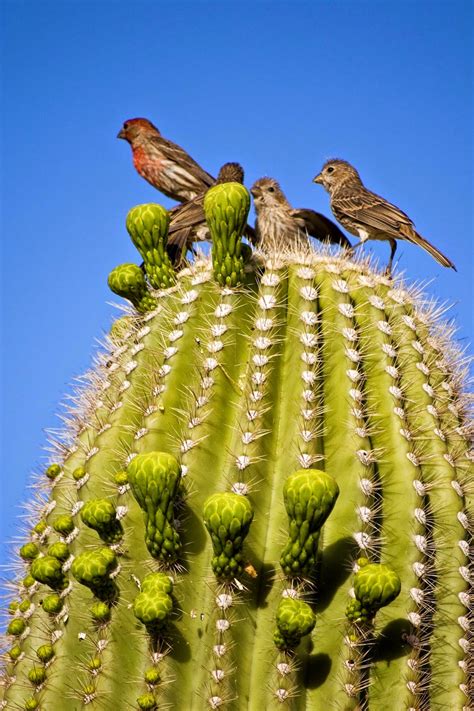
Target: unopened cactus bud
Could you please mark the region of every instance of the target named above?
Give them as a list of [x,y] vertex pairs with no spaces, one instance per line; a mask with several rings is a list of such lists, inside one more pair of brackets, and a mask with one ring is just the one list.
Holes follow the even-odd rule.
[[158,708],[155,698],[152,693],[145,693],[137,698],[137,704],[139,708],[144,711],[153,711]]
[[21,547],[19,553],[20,553],[20,557],[27,561],[32,560],[37,557],[39,553],[39,549],[35,543],[29,542],[31,543],[27,543]]
[[69,558],[70,552],[69,547],[66,543],[61,541],[57,541],[57,542],[48,547],[48,555],[52,556],[56,558],[60,561],[63,562]]
[[320,529],[332,511],[339,493],[339,488],[334,478],[329,474],[320,470],[302,469],[291,474],[286,481],[283,490],[284,500],[289,520],[289,539],[281,555],[280,563],[286,576],[291,577],[301,577],[309,575],[316,563],[318,542]]
[[26,613],[30,608],[32,604],[30,600],[26,599],[27,600],[24,600],[19,604],[18,609],[22,614]]
[[161,679],[161,675],[157,668],[151,668],[146,670],[144,675],[144,679],[147,684],[151,686],[154,686],[160,683]]
[[129,482],[134,496],[144,512],[145,530],[145,541],[151,555],[161,561],[169,564],[175,562],[181,549],[180,537],[174,526],[174,505],[177,495],[180,481],[181,469],[176,459],[170,454],[159,452],[149,452],[135,457],[130,463],[127,470]]
[[25,701],[24,708],[25,711],[37,711],[35,710],[39,708],[39,702],[36,698],[32,697],[30,697]]
[[36,652],[37,656],[40,661],[46,664],[55,656],[55,651],[52,645],[48,644],[39,646]]
[[52,615],[56,615],[62,610],[64,603],[63,599],[57,594],[50,594],[43,599],[42,606],[45,612]]
[[8,652],[10,659],[14,662],[18,660],[22,653],[21,647],[18,645],[13,645]]
[[111,611],[110,606],[103,602],[95,602],[90,608],[90,612],[93,620],[99,625],[107,623],[111,617]]
[[81,466],[75,468],[72,473],[72,476],[75,481],[79,481],[84,478],[85,474],[86,476],[86,471],[85,467]]
[[274,642],[278,649],[286,650],[293,649],[297,647],[302,637],[309,634],[314,628],[316,620],[315,616],[310,606],[303,601],[289,597],[281,599],[278,607],[276,619],[277,628],[274,634]]
[[166,625],[173,609],[173,601],[171,595],[173,586],[169,577],[162,573],[151,573],[144,578],[142,585],[141,591],[137,596],[133,604],[133,610],[135,615],[147,628],[150,632],[154,633],[163,629]]
[[139,313],[145,313],[156,308],[157,302],[148,289],[143,272],[136,264],[129,263],[119,265],[110,272],[108,279],[108,283],[109,287],[114,293],[127,299],[131,302]]
[[56,558],[50,555],[46,555],[34,560],[31,566],[31,574],[36,581],[48,585],[54,590],[60,590],[67,586],[67,581],[62,569],[62,562]]
[[246,188],[238,183],[232,182],[216,185],[208,190],[204,199],[204,208],[206,219],[212,238],[212,258],[215,278],[221,286],[235,287],[244,280],[244,261],[241,250],[242,246],[241,239],[246,226],[250,203],[250,195]]
[[129,483],[128,482],[128,476],[126,471],[119,471],[114,474],[114,480],[116,485],[119,486],[124,486]]
[[97,671],[101,668],[102,664],[100,657],[96,656],[94,656],[88,660],[86,665],[88,669],[92,672]]
[[244,496],[228,492],[214,494],[205,501],[203,512],[204,522],[212,541],[214,552],[212,560],[212,569],[218,579],[230,581],[241,576],[244,565],[242,550],[243,542],[249,530],[253,517],[253,509],[248,499]]
[[48,525],[45,520],[41,520],[34,526],[33,531],[40,536],[43,535],[48,527]]
[[9,624],[7,628],[7,633],[10,635],[21,636],[26,629],[27,625],[26,621],[22,618],[14,618]]
[[30,682],[36,686],[38,686],[44,683],[46,679],[46,670],[42,667],[40,667],[31,669],[28,673],[28,678]]
[[54,480],[61,472],[61,468],[59,464],[52,464],[45,470],[45,474],[49,479]]
[[81,518],[84,523],[91,528],[97,531],[102,540],[108,543],[113,543],[121,539],[123,534],[122,526],[116,517],[116,510],[112,502],[107,499],[92,499],[85,504],[81,510]]
[[158,204],[150,203],[136,206],[129,211],[126,221],[126,227],[135,246],[141,254],[149,281],[152,287],[156,289],[163,289],[172,286],[175,281],[175,273],[166,249],[169,221],[169,215],[166,209]]
[[36,579],[30,574],[28,574],[22,581],[22,585],[27,589],[32,587],[36,582]]
[[102,547],[92,551],[86,551],[78,555],[74,560],[71,567],[71,572],[78,582],[92,590],[95,595],[101,599],[108,599],[114,597],[115,593],[115,587],[109,575],[117,568],[117,559],[115,554],[110,548]]
[[358,559],[359,568],[354,577],[354,587],[355,599],[349,601],[346,611],[347,618],[354,622],[369,622],[381,608],[389,604],[399,595],[401,588],[400,578],[392,568],[386,565],[371,563],[365,558]]
[[73,531],[75,527],[73,518],[67,514],[63,514],[56,518],[53,524],[53,529],[60,534],[64,536],[69,535]]

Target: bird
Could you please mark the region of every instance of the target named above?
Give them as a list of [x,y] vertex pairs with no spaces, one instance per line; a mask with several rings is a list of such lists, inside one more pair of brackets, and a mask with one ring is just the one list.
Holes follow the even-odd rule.
[[[176,206],[169,211],[170,221],[168,234],[167,251],[174,265],[178,270],[185,265],[185,253],[192,248],[192,242],[210,240],[210,235],[204,212],[204,200],[207,190],[191,200]],[[238,162],[228,162],[221,167],[214,185],[231,182],[244,183],[244,170]],[[248,224],[244,233],[251,242],[255,240],[254,229]]]
[[154,187],[170,198],[178,202],[183,202],[194,199],[198,195],[202,193],[214,184],[215,178],[207,172],[183,149],[178,145],[163,137],[160,132],[147,118],[134,118],[125,121],[116,138],[125,139],[131,145],[134,165],[138,173]]
[[255,182],[250,189],[254,201],[257,218],[255,223],[256,243],[265,252],[277,250],[287,247],[309,247],[308,235],[321,241],[340,245],[345,248],[351,248],[351,244],[348,239],[334,222],[323,215],[310,209],[295,209],[291,206],[277,181],[270,177],[263,177]]
[[326,189],[330,196],[332,212],[340,224],[350,233],[359,237],[361,241],[353,246],[353,251],[370,239],[389,241],[391,248],[390,258],[386,270],[387,275],[391,273],[392,265],[397,246],[397,239],[405,240],[420,246],[442,265],[457,270],[453,262],[417,232],[411,219],[397,207],[365,187],[357,170],[347,161],[339,159],[329,159],[323,166],[320,173],[314,177],[313,182],[320,184]]

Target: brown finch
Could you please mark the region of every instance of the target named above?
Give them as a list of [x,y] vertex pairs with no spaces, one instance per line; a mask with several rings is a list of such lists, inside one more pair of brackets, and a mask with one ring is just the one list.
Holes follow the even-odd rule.
[[287,200],[277,181],[272,178],[265,177],[256,181],[251,188],[257,215],[255,227],[257,245],[265,251],[281,250],[286,247],[309,247],[308,235],[323,242],[327,242],[349,248],[352,245],[336,224],[321,214],[309,209],[294,209]]
[[322,170],[313,180],[323,186],[330,193],[332,211],[337,220],[352,234],[360,237],[360,242],[354,246],[354,250],[369,239],[389,241],[391,246],[390,258],[387,267],[387,273],[391,272],[393,259],[397,246],[396,239],[402,239],[421,246],[443,266],[456,269],[452,261],[415,231],[412,220],[398,208],[365,187],[356,169],[344,160],[331,159],[324,164]]
[[[167,250],[174,264],[178,268],[184,267],[184,258],[187,250],[191,250],[193,241],[203,241],[211,239],[205,217],[203,205],[206,191],[191,200],[170,210],[170,222],[168,236]],[[214,184],[220,184],[230,182],[244,183],[244,172],[240,164],[234,162],[230,162],[223,165]],[[248,225],[245,234],[250,240],[254,241],[254,230]]]
[[162,137],[161,133],[149,120],[141,118],[136,118],[125,121],[117,137],[129,142],[132,149],[134,165],[138,173],[154,187],[167,196],[179,202],[191,200],[214,184],[214,178],[200,167],[180,146]]

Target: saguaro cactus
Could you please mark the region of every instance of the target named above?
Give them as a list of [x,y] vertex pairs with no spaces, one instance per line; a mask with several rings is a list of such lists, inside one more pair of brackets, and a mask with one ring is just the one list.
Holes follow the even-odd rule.
[[240,233],[246,218],[246,198],[220,186],[219,200],[228,201],[233,213],[207,199],[208,221],[218,252],[173,276],[164,255],[166,214],[141,206],[138,217],[146,228],[146,241],[128,224],[154,275],[171,286],[151,292],[142,273],[128,267],[110,283],[137,306],[114,326],[74,421],[38,482],[43,495],[19,553],[20,577],[11,583],[2,708],[54,710],[199,709],[253,709],[440,711],[472,708],[470,543],[472,534],[469,434],[461,370],[446,329],[416,291],[340,254],[275,255],[254,267],[241,261]]

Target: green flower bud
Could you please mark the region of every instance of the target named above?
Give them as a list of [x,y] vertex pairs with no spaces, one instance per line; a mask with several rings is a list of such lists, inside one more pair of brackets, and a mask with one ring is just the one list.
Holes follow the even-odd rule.
[[33,697],[31,697],[25,701],[24,707],[25,711],[34,711],[39,707],[39,703],[37,699]]
[[339,493],[339,488],[334,478],[326,472],[312,469],[303,469],[295,472],[289,476],[285,483],[283,491],[284,499],[289,521],[289,539],[281,555],[280,563],[286,576],[291,577],[300,577],[309,575],[315,565],[317,557],[317,548],[320,529],[333,509]]
[[157,302],[148,290],[144,275],[140,267],[134,264],[128,263],[118,266],[109,273],[108,282],[109,287],[114,293],[127,299],[134,305],[138,312],[145,313],[156,308]]
[[71,567],[71,572],[78,582],[89,588],[99,597],[111,597],[114,587],[109,575],[117,568],[117,559],[114,552],[109,548],[104,547],[91,551],[86,551],[78,555],[74,560]]
[[118,486],[124,486],[129,483],[128,482],[128,476],[126,471],[120,471],[115,473],[114,478],[115,484]]
[[366,558],[362,558],[357,561],[360,567],[354,577],[354,586],[355,600],[350,601],[346,609],[346,615],[352,622],[361,622],[370,621],[375,615],[379,609],[389,604],[399,595],[401,588],[401,582],[396,572],[389,566],[381,564],[371,564]]
[[129,481],[133,495],[144,512],[145,527],[146,531],[145,538],[146,544],[152,556],[163,562],[172,563],[177,559],[181,546],[180,536],[174,527],[174,505],[180,482],[181,469],[176,459],[170,454],[159,452],[151,452],[138,455],[129,463],[127,471]]
[[133,611],[136,617],[152,632],[160,631],[166,626],[173,609],[173,602],[171,596],[163,592],[153,590],[150,592],[143,591],[138,594],[133,604]]
[[300,600],[291,598],[282,598],[278,607],[276,620],[277,628],[274,635],[274,642],[278,649],[293,649],[297,647],[302,637],[309,634],[313,630],[316,620],[315,616],[310,606],[306,603]]
[[22,581],[22,585],[26,588],[28,589],[34,585],[36,581],[34,577],[30,574],[28,574]]
[[28,678],[31,683],[38,686],[42,684],[46,679],[46,671],[44,667],[32,668],[28,673]]
[[14,662],[18,660],[22,653],[21,647],[18,645],[14,645],[8,652],[10,659]]
[[110,606],[103,602],[98,602],[93,604],[90,608],[91,615],[94,621],[99,624],[105,624],[110,620],[111,616],[111,611]]
[[159,671],[155,668],[151,668],[146,670],[144,675],[144,679],[146,683],[152,686],[158,685],[161,680],[161,676]]
[[221,286],[236,286],[244,280],[244,263],[241,251],[241,238],[246,226],[250,203],[250,194],[242,184],[232,182],[216,185],[208,190],[204,199],[204,208],[206,219],[212,238],[212,258],[215,278]]
[[159,572],[146,575],[141,584],[141,591],[149,593],[163,593],[171,595],[173,588],[173,583],[169,576],[164,573]]
[[61,473],[61,468],[59,464],[51,464],[45,471],[46,476],[50,479],[53,480]]
[[44,644],[39,647],[36,651],[37,656],[40,661],[46,664],[55,656],[55,651],[52,645],[48,644]]
[[21,613],[25,613],[30,609],[31,605],[31,601],[26,599],[27,600],[24,600],[19,604],[18,609]]
[[37,534],[41,536],[46,530],[48,526],[48,525],[45,520],[42,520],[38,522],[33,529],[33,531]]
[[129,211],[126,221],[126,227],[135,246],[142,256],[149,281],[153,288],[158,289],[168,288],[175,283],[175,274],[166,249],[169,221],[169,214],[162,206],[152,203],[135,206]]
[[79,466],[72,472],[72,476],[75,481],[78,481],[82,479],[86,474],[86,470],[83,466]]
[[39,550],[36,544],[31,542],[25,544],[21,547],[19,552],[21,557],[25,560],[32,560],[38,556]]
[[15,600],[14,600],[10,602],[8,608],[9,614],[13,614],[18,610],[20,603],[19,601]]
[[52,615],[56,615],[62,610],[64,603],[63,599],[57,594],[50,594],[43,599],[42,606],[45,612]]
[[26,621],[22,618],[14,618],[9,624],[7,628],[7,632],[9,635],[20,636],[23,634],[26,629],[27,625]]
[[70,552],[68,545],[61,541],[59,541],[49,546],[48,551],[48,555],[52,556],[63,562],[69,558]]
[[34,560],[31,566],[31,573],[34,579],[40,582],[48,585],[53,589],[62,589],[67,586],[67,581],[62,569],[62,562],[56,558],[50,555],[47,555]]
[[87,668],[91,671],[97,671],[101,668],[102,664],[100,657],[96,656],[91,658],[87,661]]
[[139,708],[144,711],[153,711],[157,708],[157,704],[155,699],[152,693],[145,693],[137,698],[137,703]]
[[53,524],[53,529],[60,534],[65,536],[69,535],[73,531],[75,527],[73,518],[70,515],[64,514],[56,518]]
[[212,494],[205,502],[203,513],[205,525],[210,535],[214,551],[214,556],[211,563],[215,576],[221,580],[231,580],[239,576],[243,569],[243,559],[242,550],[243,542],[249,530],[253,517],[252,506],[246,497],[228,492]]
[[107,499],[93,499],[85,503],[81,511],[81,518],[86,525],[97,531],[102,540],[108,543],[112,543],[121,539],[123,535],[123,529],[116,517],[116,510],[112,502]]

